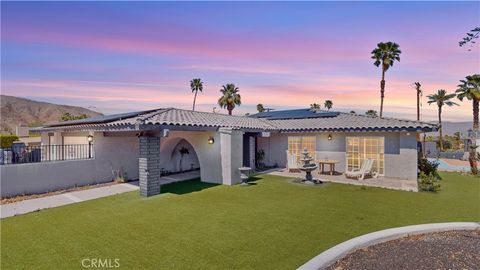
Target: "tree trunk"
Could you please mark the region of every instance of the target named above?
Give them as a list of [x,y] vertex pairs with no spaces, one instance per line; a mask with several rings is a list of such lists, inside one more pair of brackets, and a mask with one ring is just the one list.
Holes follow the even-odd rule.
[[417,89],[417,121],[420,121],[420,89]]
[[227,106],[228,114],[231,115],[232,115],[232,113],[234,106],[233,106],[229,104]]
[[474,175],[478,174],[477,162],[476,141],[478,133],[479,127],[479,100],[474,97],[472,103],[473,101],[473,135],[471,139],[472,143],[472,145],[469,152],[469,161],[471,169],[471,173]]
[[477,165],[476,152],[476,147],[471,147],[469,153],[469,163],[471,168],[471,172],[473,175],[477,175],[478,173]]
[[382,117],[383,113],[384,96],[385,88],[385,72],[386,72],[385,68],[382,68],[382,79],[380,83],[381,91],[381,98],[380,113],[380,117]]
[[443,147],[442,132],[442,123],[441,118],[442,108],[440,105],[438,109],[439,123],[439,140],[440,150],[443,151]]
[[473,104],[473,129],[474,131],[478,131],[479,127],[479,100],[475,98],[472,100]]
[[195,111],[195,107],[196,99],[198,91],[199,90],[195,91],[195,94],[193,104],[193,111]]

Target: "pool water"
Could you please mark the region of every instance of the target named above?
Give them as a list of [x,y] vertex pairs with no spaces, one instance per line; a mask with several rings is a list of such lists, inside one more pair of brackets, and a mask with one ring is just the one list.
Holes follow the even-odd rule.
[[429,158],[427,159],[430,161],[439,163],[438,169],[442,171],[452,171],[465,172],[469,172],[470,170],[470,166],[452,165],[449,164],[445,161],[441,159]]

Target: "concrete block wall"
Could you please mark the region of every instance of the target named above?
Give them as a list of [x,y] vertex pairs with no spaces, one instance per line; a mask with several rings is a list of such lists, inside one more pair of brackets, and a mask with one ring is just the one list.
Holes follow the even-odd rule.
[[139,176],[140,194],[143,196],[150,196],[154,195],[159,194],[161,189],[160,184],[160,137],[148,137],[144,136],[139,138],[139,153],[140,151],[139,160]]
[[[6,197],[24,194],[33,194],[46,192],[78,186],[107,182],[113,179],[113,175],[112,170],[117,170],[121,168],[129,179],[138,179],[138,173],[139,147],[138,138],[132,135],[123,134],[119,133],[115,136],[109,135],[104,136],[104,132],[94,132],[94,149],[95,155],[93,159],[73,160],[57,161],[37,163],[19,164],[4,165],[0,166],[0,189],[2,197]],[[48,136],[42,135],[42,144],[44,140],[48,141]]]

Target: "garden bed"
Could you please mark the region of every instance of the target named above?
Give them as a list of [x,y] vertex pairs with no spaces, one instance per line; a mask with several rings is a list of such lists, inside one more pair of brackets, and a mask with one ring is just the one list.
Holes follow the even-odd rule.
[[328,269],[387,269],[391,270],[402,269],[480,269],[480,230],[473,230],[471,231],[453,231],[432,233],[410,236],[378,244],[357,250],[331,265]]

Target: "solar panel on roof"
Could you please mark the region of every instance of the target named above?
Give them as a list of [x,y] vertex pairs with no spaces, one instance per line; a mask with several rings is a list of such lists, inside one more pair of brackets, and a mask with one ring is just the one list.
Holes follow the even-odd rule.
[[154,110],[140,111],[125,113],[108,115],[96,116],[91,117],[83,119],[77,120],[68,121],[45,125],[45,127],[51,127],[69,125],[88,124],[109,122],[126,118],[132,117],[143,114],[151,112],[158,110],[158,109]]
[[295,109],[293,110],[273,111],[267,112],[263,112],[252,115],[251,117],[265,119],[269,120],[292,119],[315,118],[330,117],[334,117],[338,115],[338,112],[319,111],[315,111],[308,109]]

